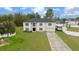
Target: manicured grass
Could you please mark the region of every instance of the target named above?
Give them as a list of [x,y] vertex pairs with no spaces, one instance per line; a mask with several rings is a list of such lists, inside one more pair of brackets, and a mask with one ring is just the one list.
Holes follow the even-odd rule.
[[62,39],[71,49],[75,51],[79,51],[79,37],[70,36],[61,31],[56,31],[57,35],[62,38]]
[[18,27],[16,31],[16,36],[15,37],[5,38],[7,40],[10,42],[11,42],[11,44],[6,46],[0,47],[0,51],[1,50],[7,51],[5,50],[10,51],[47,51],[51,50],[50,47],[46,34],[43,32],[23,32],[23,31],[22,27]]
[[70,31],[74,31],[79,32],[79,28],[78,28],[71,27],[66,30]]

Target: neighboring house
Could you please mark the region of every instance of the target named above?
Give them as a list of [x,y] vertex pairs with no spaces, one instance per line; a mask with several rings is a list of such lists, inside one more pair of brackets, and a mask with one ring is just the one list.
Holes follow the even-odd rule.
[[70,25],[71,27],[74,26],[79,26],[79,21],[71,20],[64,22],[67,24],[65,25]]
[[34,31],[32,32],[39,31],[39,32],[46,31],[55,31],[55,22],[53,20],[47,19],[42,19],[35,18],[28,20],[25,22],[23,22],[23,30],[26,31]]

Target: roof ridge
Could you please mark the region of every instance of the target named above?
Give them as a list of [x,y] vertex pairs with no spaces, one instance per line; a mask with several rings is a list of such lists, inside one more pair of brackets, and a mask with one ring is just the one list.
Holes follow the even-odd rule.
[[41,18],[32,18],[32,19],[25,21],[28,22],[53,22],[55,21],[51,19]]

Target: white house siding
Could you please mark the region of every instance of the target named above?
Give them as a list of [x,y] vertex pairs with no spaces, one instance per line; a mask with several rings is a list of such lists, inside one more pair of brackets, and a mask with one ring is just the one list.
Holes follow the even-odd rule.
[[23,22],[23,31],[25,31],[26,25],[25,27],[25,22]]
[[[36,27],[35,25],[34,27],[32,22],[24,22],[23,24],[23,28],[25,32],[27,27],[28,29],[29,27],[29,31],[33,31],[32,27],[33,28],[36,28],[36,31],[42,32],[43,31],[55,31],[55,23],[50,22],[36,22]],[[49,26],[48,26],[48,23],[51,23],[53,25]],[[30,26],[26,26],[26,23],[30,24],[28,25]],[[38,30],[41,28],[42,28],[42,30]],[[40,23],[42,23],[41,27],[40,24]]]
[[55,31],[55,26],[56,24],[51,22],[51,24],[53,24],[51,26],[47,25],[50,23],[50,22],[46,23],[45,30],[46,31]]
[[[37,31],[41,31],[39,32],[44,31],[45,31],[45,23],[40,22],[38,23],[37,24],[37,28],[36,26]],[[40,27],[40,23],[42,23],[42,25]],[[42,30],[38,30],[41,28],[42,28]]]
[[[31,29],[32,26],[30,22],[24,22],[23,25],[23,29],[25,32],[27,27],[29,30],[30,31],[32,31],[32,27]],[[28,25],[30,26],[26,26],[26,23],[30,24]]]

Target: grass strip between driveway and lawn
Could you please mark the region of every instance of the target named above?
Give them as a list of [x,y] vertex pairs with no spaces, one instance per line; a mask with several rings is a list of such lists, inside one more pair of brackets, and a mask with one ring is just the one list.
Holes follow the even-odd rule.
[[67,45],[74,51],[79,51],[79,37],[72,36],[68,35],[61,31],[56,31],[56,33]]
[[11,44],[9,45],[5,45],[7,46],[0,47],[0,50],[7,51],[50,51],[51,50],[50,45],[49,43],[45,32],[24,32],[22,27],[17,27],[16,32],[16,36],[8,38],[4,38],[4,39],[9,41]]
[[66,30],[70,31],[74,31],[79,32],[79,28],[73,27],[71,27]]

